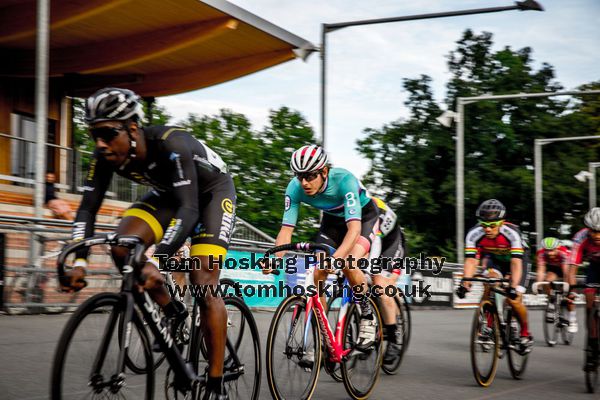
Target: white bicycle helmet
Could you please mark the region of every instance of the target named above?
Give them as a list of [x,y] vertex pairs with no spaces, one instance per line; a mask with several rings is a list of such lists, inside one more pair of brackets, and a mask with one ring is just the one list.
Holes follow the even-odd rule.
[[306,145],[293,152],[290,163],[291,169],[296,173],[303,173],[317,171],[323,168],[327,164],[328,158],[326,153],[320,146],[314,145]]
[[588,211],[584,217],[584,222],[585,226],[592,230],[596,231],[600,231],[600,207],[594,207]]

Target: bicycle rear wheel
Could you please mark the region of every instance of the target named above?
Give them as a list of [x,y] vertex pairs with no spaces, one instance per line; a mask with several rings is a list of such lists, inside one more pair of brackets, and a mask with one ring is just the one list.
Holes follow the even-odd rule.
[[[60,337],[54,358],[51,382],[51,395],[53,400],[66,399],[104,398],[152,399],[154,390],[154,375],[151,369],[141,376],[125,368],[123,372],[117,370],[117,359],[122,349],[118,337],[121,333],[118,322],[122,317],[124,310],[123,298],[117,293],[100,293],[90,298],[82,304],[70,318]],[[144,365],[154,365],[147,333],[141,321],[134,312],[130,327],[140,339],[143,349]],[[103,360],[95,372],[93,366],[97,360]],[[104,357],[97,357],[104,352]]]
[[341,363],[341,371],[344,385],[349,395],[354,399],[366,399],[374,389],[378,379],[383,357],[383,325],[379,311],[372,299],[369,299],[370,305],[373,311],[376,325],[376,331],[375,342],[371,349],[367,351],[360,351],[355,348],[355,340],[358,336],[358,332],[354,337],[350,331],[355,326],[359,326],[360,322],[355,319],[360,319],[360,314],[354,310],[358,308],[356,304],[350,305],[347,316],[347,320],[344,325],[343,348],[352,350]]
[[387,364],[389,365],[382,364],[382,369],[386,374],[391,375],[396,374],[402,362],[403,356],[407,349],[410,338],[410,330],[411,326],[410,311],[405,296],[403,294],[395,296],[394,300],[396,307],[396,327],[397,335],[396,340],[401,349],[396,361],[392,364]]
[[298,296],[291,296],[284,300],[277,309],[271,322],[267,342],[266,357],[267,379],[272,397],[277,400],[290,399],[307,399],[311,398],[316,387],[320,369],[321,357],[321,339],[314,311],[310,313],[310,328],[305,331],[307,325],[306,314],[306,298]]
[[[508,310],[506,321],[506,335],[508,342],[508,363],[511,374],[514,379],[521,379],[526,367],[528,359],[528,353],[524,354],[521,354],[520,349],[521,346],[520,341],[520,326],[512,310]],[[517,328],[515,330],[511,327]]]
[[224,375],[225,386],[230,400],[243,399],[255,400],[259,398],[262,369],[261,361],[260,340],[257,326],[251,311],[241,298],[223,298],[228,315],[227,338],[227,344],[225,352]]
[[500,346],[500,331],[498,315],[495,307],[490,301],[486,300],[480,304],[474,317],[472,326],[470,350],[472,370],[477,384],[483,387],[487,387],[493,382],[497,369]]

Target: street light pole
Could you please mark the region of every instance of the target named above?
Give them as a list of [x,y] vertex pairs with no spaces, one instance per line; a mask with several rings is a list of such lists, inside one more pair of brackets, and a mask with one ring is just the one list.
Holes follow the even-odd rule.
[[588,163],[589,177],[589,209],[596,207],[597,203],[596,188],[596,168],[600,167],[600,162],[592,162]]
[[321,24],[321,53],[320,51],[321,58],[321,145],[325,150],[325,142],[326,138],[325,134],[326,118],[326,89],[325,91],[326,83],[326,42],[327,24]]
[[510,6],[497,7],[473,9],[457,11],[434,13],[386,18],[373,19],[350,21],[338,23],[322,24],[321,37],[321,135],[322,146],[325,148],[326,133],[326,51],[326,37],[327,33],[342,29],[347,27],[395,22],[400,22],[448,17],[500,12],[514,10],[527,11],[531,10],[536,11],[543,11],[543,7],[535,0],[526,0],[522,1],[516,1],[514,5]]

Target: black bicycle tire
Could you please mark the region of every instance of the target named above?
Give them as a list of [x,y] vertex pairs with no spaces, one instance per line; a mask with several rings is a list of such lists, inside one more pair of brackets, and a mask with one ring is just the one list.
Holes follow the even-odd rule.
[[[51,398],[54,400],[62,400],[62,375],[64,367],[64,363],[71,340],[76,330],[87,315],[91,314],[95,308],[102,307],[111,304],[117,304],[122,301],[122,297],[117,293],[100,293],[91,297],[81,304],[69,319],[62,332],[58,342],[53,362],[51,377]],[[148,337],[145,328],[136,323],[141,339],[144,344],[145,354],[148,362],[152,362],[152,356]],[[154,386],[154,372],[146,373],[146,393],[145,398],[149,400],[153,398]]]
[[[288,400],[283,397],[276,384],[273,377],[274,370],[272,365],[273,353],[273,341],[276,336],[278,323],[281,319],[283,312],[288,308],[288,304],[294,302],[302,302],[305,310],[306,308],[306,298],[299,296],[289,296],[279,305],[274,314],[269,329],[266,351],[266,363],[267,381],[269,386],[269,390],[274,400]],[[315,351],[314,358],[314,368],[316,368],[316,374],[307,388],[308,393],[303,397],[296,400],[306,400],[311,398],[316,388],[320,372],[321,356],[321,351]],[[315,349],[321,349],[321,336],[317,328],[315,331]],[[316,322],[316,316],[313,309],[313,318]]]
[[[512,348],[509,344],[507,351],[507,360],[511,374],[514,379],[520,380],[525,372],[529,356],[529,352],[523,355],[519,354],[514,354],[518,352]],[[511,319],[517,317],[513,315],[513,310],[511,309],[507,311],[506,328],[507,330],[506,335],[507,339],[510,343],[510,335],[509,337],[511,326]],[[517,355],[522,357],[523,361],[520,369],[516,369],[513,357]]]
[[405,328],[403,332],[403,341],[400,352],[396,360],[393,364],[389,365],[382,364],[382,370],[388,375],[393,375],[397,374],[399,368],[402,362],[404,354],[407,350],[410,336],[410,313],[408,305],[405,298],[402,293],[403,300],[399,300],[399,295],[394,298],[394,302],[400,311],[401,317],[404,322]]
[[[548,302],[544,311],[543,324],[543,329],[544,337],[546,344],[550,347],[556,346],[558,339],[558,330],[557,325],[556,310],[553,322],[547,322],[546,317],[547,316],[549,307],[551,303]],[[553,338],[552,340],[551,333],[552,332]]]
[[[364,392],[358,393],[351,383],[351,375],[347,367],[347,363],[343,361],[342,364],[341,369],[344,385],[349,396],[355,400],[360,400],[367,399],[371,394],[375,388],[379,379],[383,356],[383,324],[379,310],[372,299],[369,298],[370,305],[373,311],[374,317],[376,318],[379,329],[379,335],[381,343],[379,344],[377,365],[376,366],[376,374],[368,389]],[[346,331],[350,325],[349,323],[349,319],[346,319],[347,323],[345,324],[342,338],[343,338],[344,343],[342,343],[343,348],[345,348],[347,333]],[[351,316],[358,304],[351,304],[347,314]]]
[[[498,359],[500,348],[500,333],[499,318],[496,310],[492,303],[488,300],[481,302],[474,316],[471,330],[470,345],[470,354],[472,370],[475,379],[478,385],[484,387],[490,386],[494,379],[498,368]],[[477,365],[474,346],[476,345],[475,341],[479,334],[479,317],[481,309],[488,308],[490,313],[491,311],[494,321],[494,329],[495,337],[494,344],[493,364],[488,375],[484,376],[481,374]]]
[[[255,365],[255,369],[256,373],[254,379],[254,383],[252,396],[252,400],[257,400],[260,395],[260,389],[262,374],[262,361],[259,332],[253,315],[247,304],[242,299],[234,297],[225,297],[224,300],[225,306],[230,306],[234,305],[242,313],[243,317],[242,321],[244,321],[242,326],[245,328],[246,324],[248,325],[252,339],[254,349]],[[239,350],[242,334],[238,338],[240,343],[234,346],[235,350]],[[224,361],[227,362],[228,358]]]

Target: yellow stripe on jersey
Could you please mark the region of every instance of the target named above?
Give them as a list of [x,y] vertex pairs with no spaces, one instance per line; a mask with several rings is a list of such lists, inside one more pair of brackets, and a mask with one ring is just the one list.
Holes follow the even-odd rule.
[[211,255],[216,258],[220,256],[226,256],[227,250],[223,247],[218,245],[202,243],[200,244],[196,244],[191,246],[190,256],[209,256]]
[[155,237],[155,243],[160,242],[164,234],[162,226],[154,216],[146,211],[138,208],[130,208],[123,213],[123,218],[130,216],[140,218],[149,225],[153,232]]
[[170,134],[174,131],[178,129],[179,128],[172,128],[168,130],[161,136],[161,140],[166,140]]
[[378,207],[379,208],[383,210],[387,210],[387,206],[385,202],[382,200],[376,197],[372,197],[372,198]]

